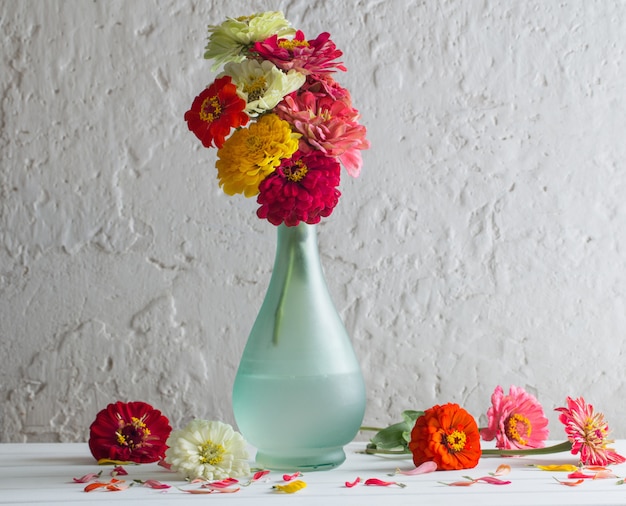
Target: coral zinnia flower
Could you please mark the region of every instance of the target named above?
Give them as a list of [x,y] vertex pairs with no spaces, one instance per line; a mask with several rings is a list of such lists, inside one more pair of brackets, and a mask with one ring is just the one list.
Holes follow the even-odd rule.
[[340,165],[335,159],[327,157],[318,152],[305,155],[297,150],[291,159],[283,160],[278,169],[260,183],[257,201],[261,206],[257,211],[257,215],[262,219],[267,218],[273,225],[279,225],[284,222],[288,226],[296,226],[301,221],[311,224],[319,223],[321,217],[328,217],[337,204],[340,194],[337,188],[340,182]]
[[408,445],[413,455],[413,462],[417,466],[429,461],[435,461],[439,470],[469,469],[476,466],[481,456],[480,440],[478,428],[474,418],[465,410],[456,404],[449,403],[442,406],[437,405],[425,411],[423,415],[418,418],[411,432],[411,438]]
[[369,142],[365,139],[366,131],[365,127],[358,124],[359,112],[351,106],[351,99],[347,90],[342,99],[338,99],[326,94],[322,87],[317,94],[310,91],[296,92],[286,96],[283,101],[278,104],[276,111],[279,116],[291,124],[295,131],[302,134],[299,149],[304,152],[309,152],[318,150],[328,156],[337,157],[351,176],[355,177],[359,175],[362,164],[360,150],[369,148]]
[[247,102],[238,96],[236,87],[228,75],[217,79],[206,89],[194,99],[190,110],[186,112],[184,118],[187,122],[189,128],[202,142],[205,147],[211,147],[214,142],[216,147],[221,148],[231,129],[246,125],[249,118],[244,111]]
[[218,480],[233,477],[245,476],[250,472],[245,442],[242,436],[229,425],[218,421],[210,421],[197,419],[190,422],[184,429],[173,432],[167,442],[166,462],[171,465],[172,470],[179,472],[189,479],[202,478],[208,480]]
[[255,42],[264,40],[274,34],[285,36],[293,34],[295,31],[284,17],[283,13],[278,11],[269,11],[261,13],[235,18],[229,18],[220,25],[209,25],[208,30],[210,35],[203,58],[216,60],[211,69],[216,70],[221,64],[232,61],[239,62],[246,58],[249,47]]
[[320,34],[316,39],[306,40],[302,31],[298,30],[293,39],[278,38],[276,34],[263,41],[254,43],[251,51],[256,53],[262,58],[272,62],[278,67],[286,71],[296,70],[306,75],[311,74],[324,74],[346,69],[341,62],[334,61],[343,54],[330,39],[330,34],[326,32]]
[[524,390],[515,386],[510,387],[509,394],[505,396],[501,386],[497,386],[491,397],[492,405],[487,411],[488,427],[480,431],[482,438],[487,441],[496,439],[496,448],[503,449],[542,448],[548,436],[548,420],[544,415],[543,409],[535,397]]
[[298,147],[297,135],[292,134],[289,124],[281,120],[274,114],[267,114],[260,117],[258,121],[246,128],[235,131],[218,151],[216,165],[218,172],[219,183],[225,193],[231,195],[242,192],[247,198],[258,194],[259,183],[269,174],[275,170],[284,158],[290,158]]
[[171,431],[168,419],[150,405],[143,402],[135,402],[123,403],[118,401],[99,412],[90,427],[89,447],[93,455],[97,460],[106,459],[144,463],[155,462],[163,458],[166,448],[166,441]]
[[560,412],[559,419],[565,426],[565,431],[572,445],[572,454],[577,455],[580,451],[580,460],[583,465],[594,465],[601,466],[624,463],[626,459],[607,446],[614,441],[607,439],[609,428],[603,414],[594,412],[593,406],[586,403],[582,397],[574,400],[567,396],[567,407],[556,408],[556,411]]

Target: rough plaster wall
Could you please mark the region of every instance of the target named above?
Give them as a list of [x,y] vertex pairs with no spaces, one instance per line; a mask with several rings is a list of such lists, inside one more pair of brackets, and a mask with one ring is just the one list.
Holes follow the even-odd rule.
[[584,395],[606,414],[617,437],[626,437],[626,407],[623,403],[626,303],[625,50],[626,2],[605,0],[538,1],[524,0],[350,1],[30,0],[1,0],[0,126],[0,441],[72,441],[84,439],[96,412],[114,400],[145,400],[162,409],[177,427],[195,415],[232,422],[230,391],[238,360],[271,274],[275,240],[274,227],[255,218],[256,202],[222,195],[215,180],[214,152],[202,148],[181,119],[196,93],[214,77],[202,57],[207,24],[260,10],[279,9],[310,37],[327,30],[344,53],[349,72],[338,77],[352,92],[372,142],[359,180],[343,179],[341,204],[319,228],[320,248],[331,292],[351,335],[365,374],[368,394],[367,424],[384,424],[397,420],[401,411],[450,401],[460,403],[478,417],[487,409],[495,385],[522,385],[537,395],[548,411],[555,440],[563,436],[553,410],[569,396]]

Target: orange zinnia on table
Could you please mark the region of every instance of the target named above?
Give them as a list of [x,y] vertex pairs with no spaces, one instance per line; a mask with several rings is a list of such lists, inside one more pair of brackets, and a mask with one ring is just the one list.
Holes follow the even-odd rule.
[[479,431],[475,420],[467,411],[456,404],[450,403],[441,406],[437,405],[425,411],[423,415],[418,418],[411,432],[411,437],[408,446],[412,453],[415,465],[419,466],[425,462],[432,461],[436,462],[438,470],[452,470],[472,468],[476,466],[481,456],[480,439]]

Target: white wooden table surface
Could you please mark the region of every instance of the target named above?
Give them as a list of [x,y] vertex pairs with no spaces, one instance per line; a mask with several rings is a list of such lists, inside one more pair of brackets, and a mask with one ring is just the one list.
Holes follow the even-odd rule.
[[[359,454],[365,443],[351,443],[346,449],[347,461],[335,470],[306,473],[301,479],[307,483],[307,487],[293,495],[279,494],[272,489],[273,484],[283,484],[283,472],[272,472],[264,478],[231,494],[192,495],[180,491],[178,487],[191,488],[180,476],[154,464],[124,466],[130,475],[117,477],[126,481],[155,479],[170,484],[172,488],[162,491],[136,485],[119,492],[84,492],[84,484],[73,483],[72,478],[103,470],[101,480],[110,478],[111,466],[97,466],[86,445],[81,443],[26,444],[0,444],[0,504],[89,504],[100,502],[123,505],[216,503],[237,506],[291,504],[310,506],[359,505],[444,505],[459,504],[464,506],[567,505],[626,505],[626,485],[618,485],[618,479],[587,480],[575,488],[559,484],[554,478],[567,479],[566,473],[537,470],[532,464],[577,464],[577,459],[568,452],[531,458],[483,458],[475,469],[456,471],[443,471],[417,476],[388,476],[398,467],[408,470],[413,467],[410,459],[389,458]],[[505,478],[512,482],[508,485],[492,485],[477,483],[469,487],[452,487],[441,484],[462,480],[464,476],[478,478],[494,471],[500,463],[510,464],[512,471]],[[405,483],[406,488],[357,485],[352,488],[345,487],[345,481],[354,481],[357,476],[363,480],[374,478]],[[611,467],[618,476],[626,478],[626,464]],[[613,445],[621,453],[626,455],[626,440],[620,440]]]

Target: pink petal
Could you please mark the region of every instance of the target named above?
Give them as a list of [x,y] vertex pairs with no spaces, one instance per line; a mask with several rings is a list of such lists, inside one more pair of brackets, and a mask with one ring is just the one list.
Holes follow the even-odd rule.
[[360,483],[361,479],[362,478],[358,477],[352,482],[345,482],[345,486],[348,488],[351,488],[355,486],[359,483]]
[[375,478],[370,478],[365,481],[365,485],[370,486],[387,486],[396,485],[402,488],[403,488],[407,485],[397,482],[391,482],[385,481]]
[[265,476],[271,471],[267,470],[262,470],[257,472],[253,475],[252,481],[256,481]]
[[411,476],[429,473],[437,470],[437,464],[433,461],[428,461],[413,469],[408,471],[403,471],[399,469],[396,469],[395,474],[407,475]]
[[494,485],[504,485],[509,484],[512,482],[508,480],[504,480],[490,476],[485,476],[472,481],[478,482],[482,482]]
[[581,484],[586,480],[583,479],[579,479],[575,481],[571,481],[559,480],[556,478],[554,478],[558,483],[563,485],[573,487],[573,486],[577,486]]
[[142,484],[150,488],[155,489],[167,489],[172,487],[169,485],[156,480],[150,479],[151,480],[147,480]]
[[111,476],[121,476],[128,475],[128,472],[121,466],[116,466],[111,472]]
[[298,472],[295,473],[291,475],[285,474],[283,476],[283,480],[286,481],[290,481],[298,477],[302,476],[302,473]]
[[472,480],[468,481],[460,481],[449,483],[439,482],[441,483],[448,486],[459,486],[463,487],[466,486],[470,486],[477,482],[473,481],[475,480]]
[[572,473],[570,473],[566,476],[570,479],[591,479],[595,478],[595,474],[586,474],[580,471],[576,471]]
[[164,460],[166,459],[161,459],[158,463],[159,466],[163,467],[168,470],[171,470],[171,464],[168,463]]
[[99,478],[101,474],[101,470],[99,473],[89,473],[79,478],[73,478],[73,482],[78,483],[87,483],[91,481],[95,480]]
[[237,483],[239,483],[237,479],[233,478],[227,478],[219,481],[215,481],[202,485],[203,488],[217,488],[215,489],[225,488],[229,487]]

